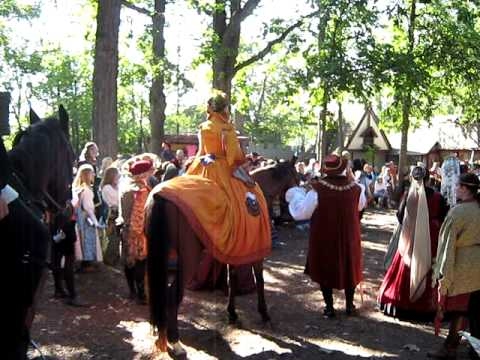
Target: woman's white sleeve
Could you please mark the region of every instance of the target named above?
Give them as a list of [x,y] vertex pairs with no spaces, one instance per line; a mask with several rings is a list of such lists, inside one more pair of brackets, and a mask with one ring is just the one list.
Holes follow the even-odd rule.
[[81,200],[82,202],[83,209],[87,212],[88,216],[97,227],[98,223],[98,222],[95,215],[94,198],[93,190],[87,189],[82,192]]
[[358,204],[358,211],[361,211],[366,207],[367,203],[367,199],[365,195],[365,188],[363,184],[358,184],[357,182],[357,184],[361,189],[361,191]]
[[298,192],[289,204],[289,209],[290,213],[294,219],[298,221],[305,220],[309,220],[318,204],[318,195],[315,190],[311,190],[306,194]]

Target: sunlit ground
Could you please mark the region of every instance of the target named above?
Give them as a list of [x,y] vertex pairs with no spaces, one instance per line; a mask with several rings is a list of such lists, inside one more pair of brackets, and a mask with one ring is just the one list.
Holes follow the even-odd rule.
[[[442,339],[434,337],[431,324],[408,322],[386,317],[376,309],[376,298],[383,274],[383,256],[396,222],[393,212],[366,213],[362,221],[362,241],[364,252],[364,280],[357,290],[355,301],[360,314],[355,317],[346,317],[344,310],[344,298],[342,290],[333,292],[338,316],[334,319],[323,319],[323,300],[318,287],[303,272],[308,243],[308,234],[292,228],[281,228],[280,233],[281,240],[285,245],[274,251],[265,263],[266,295],[273,326],[263,326],[256,311],[256,298],[254,294],[237,298],[237,309],[242,323],[237,327],[227,325],[226,299],[222,292],[187,292],[180,311],[179,322],[181,339],[190,359],[256,359],[350,359],[363,358],[388,359],[393,358],[415,360],[426,359],[426,351],[441,344]],[[124,298],[124,279],[120,271],[100,275],[102,279],[80,277],[84,290],[97,287],[99,303],[90,308],[69,308],[50,299],[46,300],[45,310],[41,311],[35,322],[34,337],[38,342],[43,353],[61,359],[148,359],[170,358],[166,354],[152,356],[155,337],[148,322],[148,309],[133,304]]]

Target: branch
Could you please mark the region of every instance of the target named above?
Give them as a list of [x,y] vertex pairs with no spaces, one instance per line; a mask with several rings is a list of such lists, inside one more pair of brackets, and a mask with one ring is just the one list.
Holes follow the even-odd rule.
[[147,9],[143,8],[133,4],[126,0],[121,0],[121,4],[126,7],[137,12],[141,14],[146,15],[150,17],[152,16],[152,12],[151,12]]
[[240,12],[234,15],[239,17],[239,21],[242,22],[246,18],[252,14],[253,10],[257,7],[260,2],[260,0],[248,0],[240,11]]
[[[234,8],[230,18],[230,20],[223,34],[223,39],[231,39],[231,32],[237,32],[240,27],[241,22],[250,15],[252,14],[253,10],[257,7],[261,0],[248,0],[242,8],[236,9]],[[240,4],[240,1],[237,2],[238,8]]]
[[234,75],[240,70],[245,67],[259,60],[263,59],[266,55],[270,53],[272,49],[275,45],[280,43],[294,30],[302,25],[306,19],[313,17],[319,14],[321,12],[317,10],[317,11],[311,13],[303,17],[298,21],[290,26],[286,29],[284,31],[280,36],[273,40],[267,43],[264,49],[263,49],[248,59],[236,65],[234,69]]

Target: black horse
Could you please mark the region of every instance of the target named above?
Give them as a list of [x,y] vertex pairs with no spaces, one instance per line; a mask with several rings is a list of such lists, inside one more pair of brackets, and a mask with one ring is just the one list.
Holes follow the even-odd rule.
[[4,316],[6,355],[2,352],[2,358],[13,359],[25,359],[29,341],[29,331],[34,315],[33,307],[45,270],[50,240],[48,228],[48,218],[63,210],[69,195],[69,186],[72,180],[73,151],[68,139],[68,114],[61,105],[58,118],[49,118],[43,121],[31,110],[30,115],[30,126],[16,135],[12,149],[8,154],[8,161],[12,171],[7,183],[19,193],[19,197],[9,204],[9,215],[0,221],[0,231],[2,242],[3,258],[1,262],[4,276],[3,288]]

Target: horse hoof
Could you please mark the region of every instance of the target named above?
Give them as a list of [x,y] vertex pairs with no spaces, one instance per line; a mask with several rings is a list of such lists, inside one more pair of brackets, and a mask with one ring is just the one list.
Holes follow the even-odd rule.
[[186,350],[185,349],[178,340],[177,342],[170,344],[169,342],[168,346],[168,350],[170,355],[176,359],[179,358],[185,358],[187,354]]

